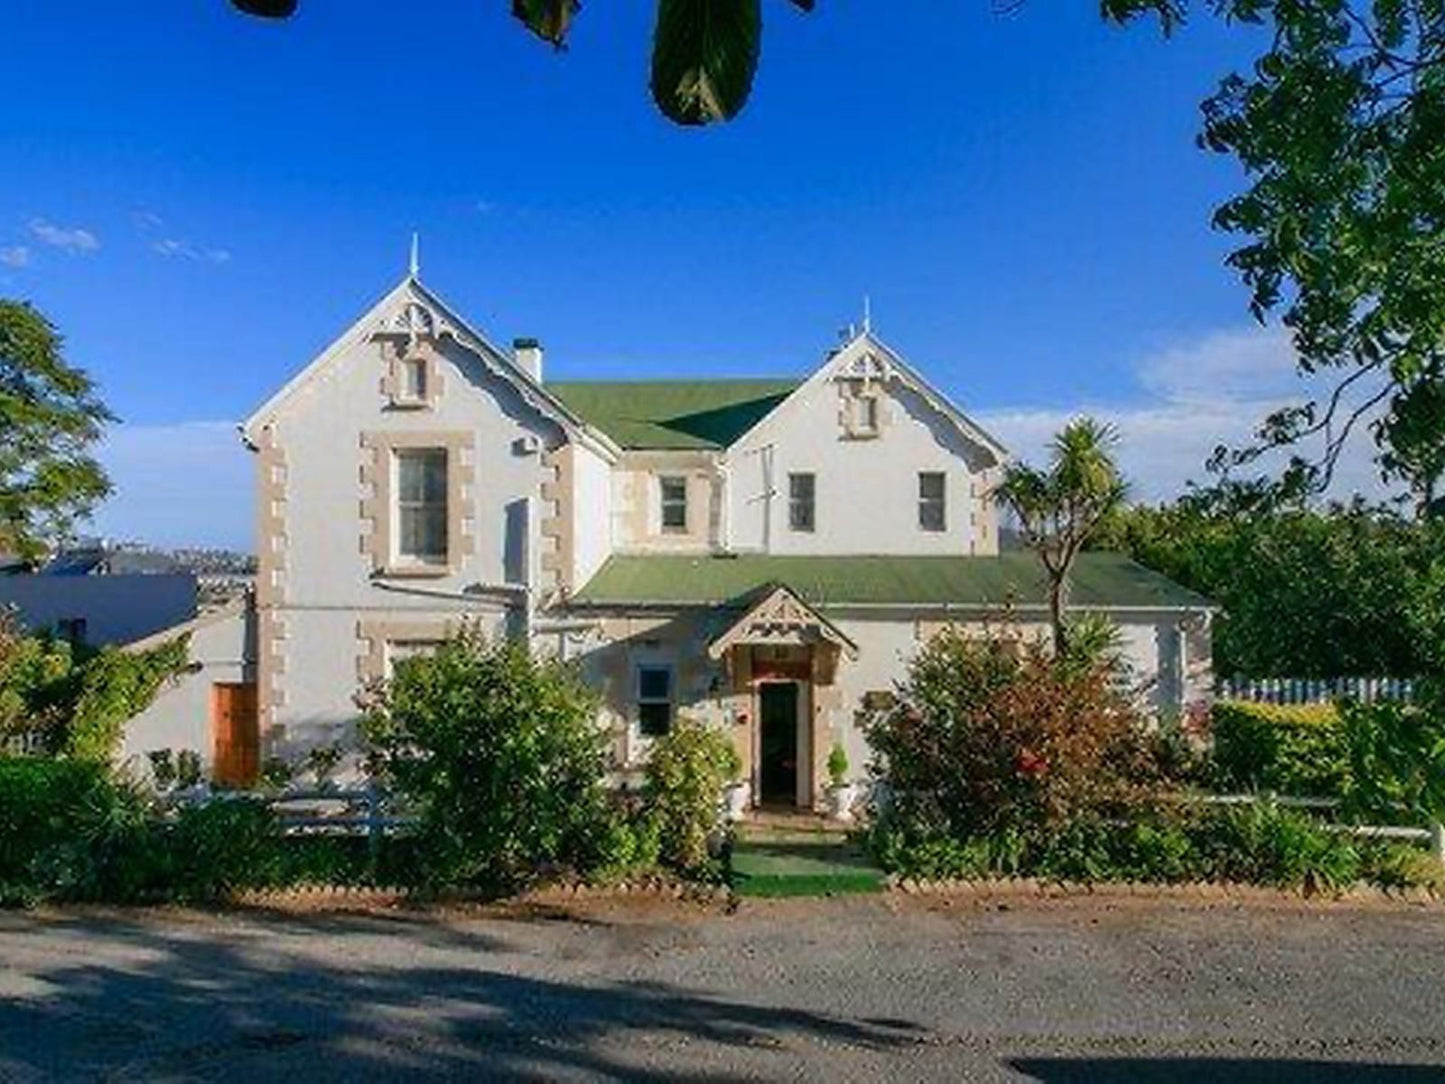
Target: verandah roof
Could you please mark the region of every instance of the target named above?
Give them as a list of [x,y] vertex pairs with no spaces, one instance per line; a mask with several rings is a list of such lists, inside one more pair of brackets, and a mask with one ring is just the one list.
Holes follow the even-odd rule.
[[[892,605],[910,607],[953,606],[994,608],[1009,605],[1032,608],[1046,604],[1046,584],[1036,556],[1025,551],[994,556],[943,556],[613,555],[572,600],[578,605],[735,605],[768,584],[785,584],[811,606]],[[1086,553],[1079,556],[1071,580],[1070,608],[1120,609],[1214,609],[1210,600],[1116,553]]]

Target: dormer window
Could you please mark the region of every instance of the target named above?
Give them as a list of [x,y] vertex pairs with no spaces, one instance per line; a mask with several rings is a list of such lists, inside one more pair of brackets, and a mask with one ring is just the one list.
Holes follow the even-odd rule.
[[417,403],[426,401],[427,396],[427,387],[428,367],[426,359],[422,357],[409,357],[400,362],[400,384],[398,397],[401,401]]

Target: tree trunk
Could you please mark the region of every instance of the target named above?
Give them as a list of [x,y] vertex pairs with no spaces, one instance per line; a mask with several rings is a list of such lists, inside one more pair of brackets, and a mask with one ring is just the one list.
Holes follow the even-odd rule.
[[1065,618],[1068,590],[1067,573],[1051,577],[1049,592],[1049,606],[1055,658],[1062,658],[1067,648],[1067,631]]

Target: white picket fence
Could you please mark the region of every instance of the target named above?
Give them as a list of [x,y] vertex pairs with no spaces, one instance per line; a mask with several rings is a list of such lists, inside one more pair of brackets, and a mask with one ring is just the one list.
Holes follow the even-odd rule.
[[1385,701],[1412,702],[1415,697],[1415,683],[1409,679],[1382,677],[1346,677],[1330,679],[1269,678],[1264,679],[1228,678],[1220,680],[1217,690],[1218,697],[1225,699],[1285,705],[1302,705],[1324,703],[1343,697],[1367,703]]

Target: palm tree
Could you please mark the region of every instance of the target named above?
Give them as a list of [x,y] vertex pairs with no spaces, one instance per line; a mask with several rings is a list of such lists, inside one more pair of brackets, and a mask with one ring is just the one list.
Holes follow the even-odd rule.
[[1012,511],[1018,522],[1023,541],[1038,554],[1048,579],[1048,599],[1055,655],[1064,658],[1068,647],[1067,610],[1070,570],[1088,538],[1105,518],[1121,505],[1128,490],[1112,454],[1119,438],[1115,428],[1086,417],[1072,421],[1053,438],[1050,447],[1050,463],[1047,472],[1018,462],[1007,466],[1000,482],[992,492],[995,500]]
[[[762,22],[760,0],[659,0],[651,69],[651,91],[658,108],[670,119],[686,126],[729,120],[740,111],[748,99],[759,58]],[[512,13],[534,33],[558,48],[563,47],[573,19],[580,10],[580,0],[512,0]],[[299,0],[230,0],[243,13],[266,18],[288,18],[296,12]],[[788,0],[794,7],[811,12],[816,0]]]

